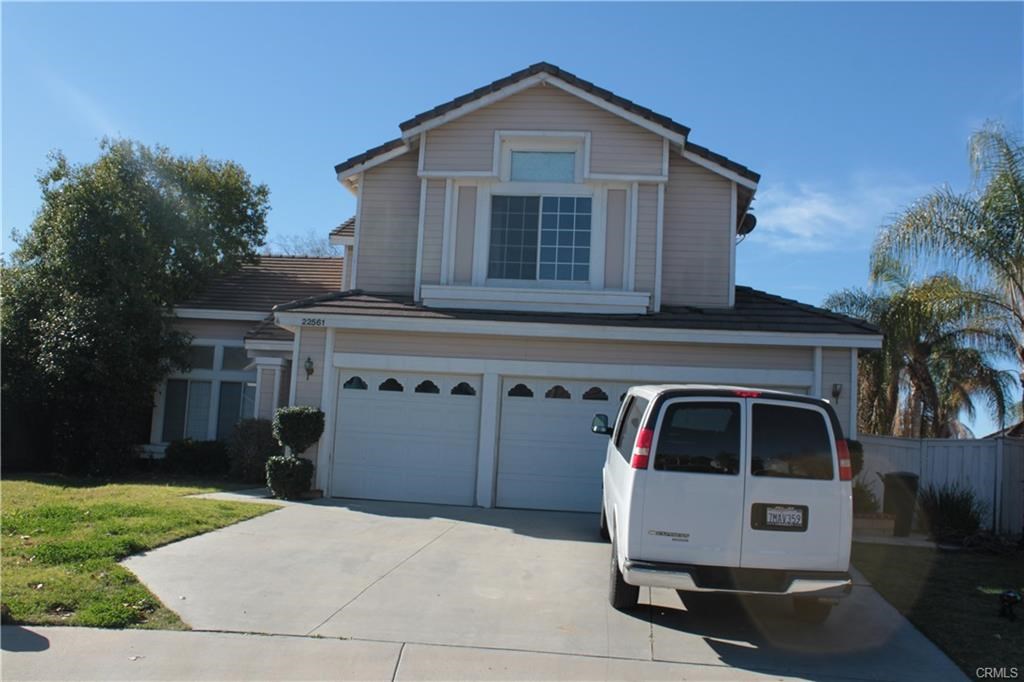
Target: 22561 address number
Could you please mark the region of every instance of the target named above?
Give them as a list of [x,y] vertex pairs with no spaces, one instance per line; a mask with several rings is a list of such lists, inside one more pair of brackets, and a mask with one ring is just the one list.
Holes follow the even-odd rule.
[[302,318],[301,326],[310,326],[323,327],[326,323],[324,318]]

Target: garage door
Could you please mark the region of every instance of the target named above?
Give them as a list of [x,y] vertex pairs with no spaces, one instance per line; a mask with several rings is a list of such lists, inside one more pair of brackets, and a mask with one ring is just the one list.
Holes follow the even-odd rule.
[[504,378],[502,387],[496,504],[505,507],[596,512],[600,510],[601,474],[608,438],[592,434],[589,427],[595,413],[605,413],[613,420],[618,411],[622,396],[631,384],[610,382],[525,378]]
[[478,376],[384,372],[342,369],[340,374],[331,496],[342,497],[470,505],[475,502],[475,493],[480,401],[480,381]]

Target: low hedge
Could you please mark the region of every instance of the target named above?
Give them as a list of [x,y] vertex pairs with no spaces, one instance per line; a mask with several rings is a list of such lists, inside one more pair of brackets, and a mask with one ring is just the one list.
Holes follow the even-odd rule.
[[200,476],[218,476],[227,474],[229,470],[228,450],[225,444],[219,441],[197,441],[189,439],[171,441],[165,451],[164,466],[171,473]]
[[290,456],[271,456],[266,463],[266,481],[274,496],[283,499],[295,499],[300,497],[311,489],[314,466],[311,460]]
[[228,455],[230,462],[230,472],[233,479],[247,483],[262,484],[266,479],[266,462],[270,457],[282,454],[282,448],[273,435],[271,422],[266,419],[243,419],[236,426],[231,440],[228,446]]

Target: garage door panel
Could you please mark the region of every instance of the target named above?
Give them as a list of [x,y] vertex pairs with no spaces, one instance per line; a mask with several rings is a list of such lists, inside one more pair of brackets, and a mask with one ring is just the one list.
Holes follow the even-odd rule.
[[[332,496],[468,505],[475,501],[479,421],[479,377],[471,376],[343,370],[339,381],[338,418],[331,488]],[[356,375],[368,387],[364,390],[344,388],[345,381]],[[398,391],[380,390],[382,386],[403,387]],[[457,395],[451,394],[455,386],[461,386]],[[417,386],[427,392],[416,393]],[[475,395],[463,395],[467,390]]]
[[[619,408],[619,396],[630,384],[611,382],[520,378],[508,377],[503,382],[496,502],[499,506],[596,512],[600,507],[601,472],[608,438],[594,435],[589,428],[594,414],[603,413],[613,419]],[[508,393],[520,383],[533,391],[533,397],[517,397]],[[583,399],[589,397],[607,396],[606,400]],[[544,397],[567,394],[569,398]]]

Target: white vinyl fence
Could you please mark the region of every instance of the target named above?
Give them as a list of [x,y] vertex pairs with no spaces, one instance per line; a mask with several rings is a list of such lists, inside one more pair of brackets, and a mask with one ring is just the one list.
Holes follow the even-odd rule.
[[1020,534],[1024,520],[1024,439],[1012,438],[954,440],[950,439],[916,439],[870,436],[862,436],[858,438],[864,447],[864,465],[862,475],[881,501],[883,490],[882,483],[876,474],[898,471],[912,472],[920,476],[919,486],[958,483],[973,490],[986,507],[987,513],[986,525],[1001,533]]

